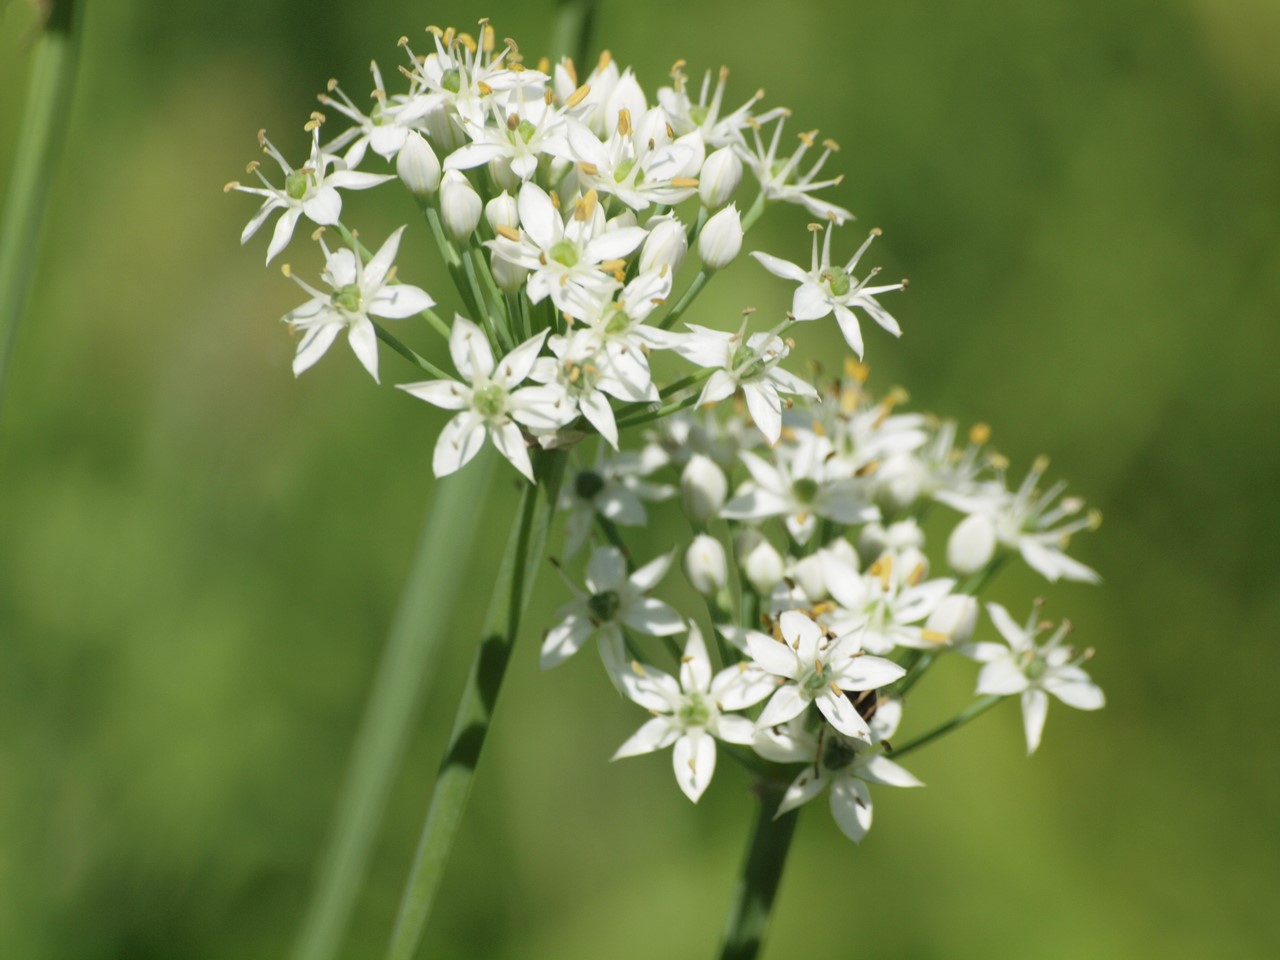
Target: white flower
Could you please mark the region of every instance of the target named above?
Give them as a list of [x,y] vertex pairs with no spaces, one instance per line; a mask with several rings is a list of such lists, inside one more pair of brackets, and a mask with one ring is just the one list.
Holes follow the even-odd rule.
[[800,284],[793,297],[792,314],[796,321],[818,320],[834,312],[841,330],[850,348],[861,358],[864,350],[862,335],[854,309],[861,309],[895,337],[901,336],[901,329],[897,322],[875,299],[878,294],[904,289],[906,282],[872,287],[867,284],[880,272],[877,267],[860,280],[852,274],[859,261],[880,230],[873,230],[851,259],[842,267],[832,265],[830,257],[831,236],[835,225],[834,219],[828,224],[820,258],[815,226],[811,269],[806,271],[797,265],[762,252],[752,254],[769,272],[777,276]]
[[788,531],[797,543],[805,544],[817,528],[818,518],[825,518],[845,525],[873,520],[878,514],[863,499],[858,481],[852,478],[828,479],[823,471],[832,446],[825,439],[805,430],[799,434],[796,443],[778,451],[772,462],[744,450],[738,457],[752,477],[740,486],[721,512],[724,517],[740,520],[762,520],[771,516],[785,516]]
[[427,97],[396,97],[389,100],[383,79],[376,62],[371,62],[370,69],[374,83],[373,106],[366,116],[333,79],[327,85],[328,92],[337,94],[338,100],[323,93],[318,98],[322,104],[343,114],[355,124],[324,147],[328,154],[347,147],[343,160],[351,170],[360,165],[368,148],[388,160],[401,152],[424,117],[435,105],[435,101]]
[[639,270],[641,274],[658,273],[664,266],[670,275],[674,275],[680,268],[688,251],[688,241],[685,225],[672,215],[649,219],[647,225],[648,235],[641,249],[639,260]]
[[241,233],[241,244],[245,243],[255,234],[272,212],[282,210],[268,248],[266,263],[270,262],[289,242],[298,219],[304,214],[315,223],[325,226],[337,223],[341,213],[342,201],[338,189],[367,189],[395,178],[390,175],[380,175],[343,169],[327,171],[334,158],[321,151],[319,140],[320,120],[314,118],[306,125],[312,134],[312,151],[307,163],[295,170],[266,137],[265,130],[259,132],[259,141],[264,151],[278,163],[285,175],[284,187],[276,189],[262,174],[256,161],[247,168],[259,178],[262,188],[246,187],[233,180],[224,189],[259,195],[265,198],[260,208]]
[[699,178],[699,195],[704,205],[709,209],[717,209],[729,201],[741,183],[743,172],[742,161],[733,147],[725,146],[711,153],[704,162]]
[[732,396],[740,387],[743,391],[749,412],[768,443],[777,443],[782,427],[780,393],[818,398],[814,387],[777,366],[790,350],[780,337],[766,333],[754,334],[744,340],[743,332],[733,334],[687,323],[690,333],[672,344],[675,351],[695,365],[706,368],[718,368],[708,379],[698,400],[699,405],[714,403]]
[[442,168],[434,150],[422,135],[412,130],[396,156],[397,174],[409,190],[417,197],[425,197],[435,194],[441,183]]
[[970,575],[984,568],[993,559],[997,545],[995,527],[990,518],[983,514],[971,514],[963,519],[951,532],[947,545],[947,560],[951,568],[961,575]]
[[653,483],[644,479],[669,462],[665,452],[655,445],[647,445],[639,450],[608,454],[603,446],[599,447],[594,465],[577,471],[570,481],[562,485],[559,508],[570,511],[566,524],[565,556],[573,556],[586,541],[597,514],[613,523],[626,526],[643,526],[648,520],[644,503],[665,500],[675,493],[670,485]]
[[727,480],[722,470],[707,456],[695,453],[689,460],[682,472],[680,485],[682,504],[685,513],[692,523],[699,527],[703,526],[718,515],[725,502],[727,494]]
[[1002,468],[999,483],[968,493],[938,492],[935,499],[972,516],[957,527],[953,539],[965,528],[963,544],[957,543],[953,560],[971,564],[980,556],[989,536],[1005,548],[1017,550],[1028,565],[1051,582],[1061,579],[1098,584],[1102,579],[1095,570],[1065,555],[1065,550],[1073,533],[1086,529],[1095,529],[1101,521],[1096,511],[1069,520],[1083,509],[1083,501],[1076,498],[1065,498],[1054,504],[1067,486],[1061,481],[1042,493],[1036,485],[1049,464],[1047,458],[1039,458],[1017,491],[1009,493],[1004,485]]
[[956,581],[946,578],[924,580],[928,570],[922,553],[912,550],[896,554],[888,551],[880,557],[861,575],[834,580],[828,585],[832,596],[843,609],[830,621],[836,630],[848,629],[856,624],[861,626],[859,637],[864,648],[876,654],[887,654],[897,646],[927,649],[946,641],[948,636],[924,629],[921,624],[953,589]]
[[563,402],[550,387],[530,387],[514,390],[530,373],[547,333],[541,332],[513,349],[502,361],[496,364],[486,335],[468,319],[456,315],[448,344],[454,365],[465,381],[439,380],[398,385],[403,390],[435,406],[461,411],[444,426],[433,454],[433,471],[437,478],[453,473],[469,462],[482,448],[486,434],[506,459],[530,480],[534,479],[528,451],[518,421],[538,430],[554,429],[562,417],[558,407]]
[[812,702],[835,728],[845,735],[870,742],[870,730],[849,699],[845,692],[877,689],[900,678],[905,672],[901,666],[879,657],[863,655],[855,632],[832,640],[811,618],[801,611],[786,611],[779,616],[780,641],[756,631],[748,631],[746,637],[747,648],[756,665],[768,673],[786,680],[769,701],[757,721],[757,726],[763,728],[782,724],[804,712]]
[[786,574],[783,558],[772,544],[756,529],[748,527],[740,532],[734,545],[741,572],[753,589],[761,596],[768,596]]
[[541,650],[540,660],[543,670],[558,665],[580,650],[592,637],[597,638],[601,655],[610,674],[620,683],[626,668],[624,628],[648,636],[668,636],[685,631],[685,623],[672,607],[646,595],[665,575],[673,559],[672,553],[661,556],[627,576],[625,557],[617,547],[605,546],[594,549],[588,564],[585,580],[586,593],[573,588],[577,596],[557,611],[559,622],[548,631]]
[[394,232],[365,265],[352,249],[344,248],[332,251],[321,241],[327,263],[321,277],[332,289],[332,294],[325,294],[303,282],[286,269],[289,276],[311,295],[312,299],[282,318],[302,334],[293,363],[294,375],[299,375],[319,360],[342,330],[347,330],[349,343],[359,360],[373,377],[378,380],[377,334],[369,316],[397,319],[420,313],[434,305],[433,298],[416,286],[390,282],[394,275],[394,263],[404,226]]
[[697,242],[699,255],[707,267],[713,270],[721,269],[733,261],[740,251],[744,234],[740,216],[735,204],[730,205],[712,216],[706,223],[699,234]]
[[1040,607],[1035,605],[1025,627],[1019,627],[1003,606],[990,602],[987,606],[989,617],[1009,646],[993,643],[972,644],[961,651],[985,665],[979,674],[976,693],[984,695],[1021,695],[1025,735],[1029,755],[1036,750],[1041,740],[1050,694],[1070,706],[1083,710],[1097,710],[1105,705],[1104,694],[1078,665],[1091,656],[1092,650],[1077,657],[1073,649],[1062,644],[1071,628],[1065,620],[1043,644],[1037,644],[1036,638],[1052,624],[1039,623]]
[[617,750],[612,760],[639,755],[674,746],[673,763],[678,787],[696,803],[712,779],[716,759],[714,739],[736,744],[752,744],[756,727],[749,719],[730,713],[756,704],[774,690],[774,684],[758,671],[744,666],[731,666],[714,675],[705,644],[696,624],[690,621],[688,638],[680,666],[679,681],[656,668],[634,662],[621,678],[625,695],[655,715]]
[[529,69],[514,69],[506,62],[514,47],[506,45],[495,55],[495,35],[492,25],[483,23],[478,40],[452,29],[429,28],[434,38],[436,51],[423,59],[414,77],[441,110],[432,111],[428,117],[441,113],[455,119],[457,123],[481,126],[488,111],[489,98],[527,90],[529,99],[539,98],[548,78],[544,73]]
[[728,67],[721,67],[715,87],[711,89],[711,71],[705,72],[697,103],[693,102],[688,93],[688,84],[681,61],[672,71],[673,86],[659,89],[657,98],[668,115],[675,131],[681,135],[699,130],[706,143],[715,148],[745,144],[742,131],[753,122],[759,123],[776,115],[778,111],[772,111],[765,116],[752,119],[750,111],[763,96],[763,91],[758,91],[743,105],[722,117],[723,97],[729,74]]
[[494,122],[477,124],[464,120],[464,127],[473,140],[455,151],[445,160],[445,169],[469,169],[496,161],[505,162],[518,180],[527,181],[537,172],[539,159],[561,135],[565,110],[553,108],[540,96],[532,101],[509,101],[504,104],[494,100],[489,104]]
[[449,168],[444,174],[440,186],[440,204],[442,220],[450,235],[457,241],[465,241],[471,236],[479,223],[483,210],[483,200],[464,174]]
[[802,719],[798,718],[784,727],[760,731],[753,746],[758,754],[776,762],[805,764],[804,768],[787,789],[775,817],[797,808],[830,787],[829,804],[832,815],[842,832],[854,842],[860,842],[872,824],[872,803],[867,784],[920,788],[924,784],[909,772],[883,755],[878,747],[895,733],[901,714],[901,701],[888,699],[879,703],[869,722],[872,748],[860,740],[847,737],[825,725],[818,733],[806,729]]
[[728,575],[726,554],[720,542],[707,534],[698,534],[691,542],[684,555],[683,564],[686,576],[692,586],[702,595],[712,597],[727,585]]
[[746,161],[760,183],[761,189],[767,198],[801,204],[814,216],[840,224],[852,218],[852,214],[843,208],[812,196],[812,192],[825,187],[837,185],[843,180],[843,175],[821,181],[814,180],[829,157],[838,147],[832,140],[824,141],[824,152],[811,168],[803,174],[797,172],[800,164],[807,151],[815,145],[816,131],[799,134],[800,146],[787,158],[779,159],[777,154],[783,127],[790,111],[778,111],[770,114],[777,122],[772,138],[766,148],[760,136],[760,120],[753,125],[754,151],[746,155]]

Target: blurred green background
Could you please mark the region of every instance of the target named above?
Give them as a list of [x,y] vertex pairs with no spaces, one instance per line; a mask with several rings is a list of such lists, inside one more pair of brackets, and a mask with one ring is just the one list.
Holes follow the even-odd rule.
[[[872,958],[1274,957],[1280,954],[1274,902],[1280,879],[1277,677],[1280,359],[1280,6],[1272,0],[1063,0],[829,5],[738,0],[603,2],[597,38],[654,89],[678,56],[697,69],[729,64],[735,103],[758,87],[843,145],[838,200],[884,232],[875,261],[913,285],[891,305],[907,333],[900,342],[868,332],[874,386],[907,385],[917,406],[991,425],[1018,473],[1040,452],[1108,519],[1073,552],[1105,574],[1101,589],[1004,578],[992,594],[1019,608],[1041,591],[1099,653],[1092,666],[1110,701],[1101,715],[1053,707],[1042,752],[1025,760],[1016,708],[1006,707],[908,763],[930,789],[876,792],[876,826],[860,848],[843,841],[819,804],[802,818],[765,956],[845,955]],[[328,76],[363,94],[369,58],[397,63],[396,37],[488,15],[534,59],[549,36],[550,1],[485,5],[256,0],[90,3],[77,95],[0,424],[0,956],[19,958],[276,958],[286,954],[431,486],[430,448],[442,418],[365,376],[343,347],[298,382],[289,373],[292,344],[276,319],[299,301],[299,291],[261,263],[267,239],[236,243],[253,202],[220,191],[257,154],[254,132],[264,125],[289,156],[306,150],[301,125]],[[564,592],[545,571],[423,956],[467,958],[712,956],[749,824],[745,778],[727,761],[698,809],[675,789],[666,757],[605,763],[643,717],[615,697],[590,654],[542,676],[534,636]],[[395,793],[345,957],[380,957],[514,497],[505,473],[475,518],[484,539]],[[32,8],[20,1],[0,11],[0,182],[8,178],[30,63]],[[778,311],[789,294],[746,260],[706,293],[700,316],[730,318],[747,305]],[[390,188],[347,200],[367,236],[415,218],[408,198]],[[803,213],[768,216],[748,247],[804,258]],[[421,230],[402,255],[401,276],[443,294]],[[972,668],[929,679],[941,699],[963,703]],[[843,349],[834,327],[803,332],[809,355]],[[387,352],[385,381],[417,378]],[[305,242],[282,257],[314,269]]]

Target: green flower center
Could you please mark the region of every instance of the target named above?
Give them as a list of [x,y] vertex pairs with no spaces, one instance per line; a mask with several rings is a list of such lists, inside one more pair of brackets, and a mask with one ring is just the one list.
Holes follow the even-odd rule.
[[587,604],[594,617],[601,622],[611,622],[616,616],[621,605],[621,599],[615,591],[610,590],[595,594],[588,599]]
[[801,478],[794,481],[792,485],[792,493],[796,500],[801,504],[807,505],[812,503],[816,497],[819,489],[819,484],[811,478]]
[[502,387],[495,384],[491,384],[473,392],[473,408],[487,418],[493,419],[499,417],[506,411],[507,393]]
[[516,131],[526,145],[529,143],[536,132],[536,126],[526,119],[520,121],[516,128]]
[[690,118],[696,125],[700,126],[704,124],[709,114],[707,106],[699,105],[692,105],[689,112]]
[[348,284],[335,291],[331,298],[334,305],[347,312],[354,313],[359,312],[361,307],[361,292],[359,286],[355,284]]
[[1048,667],[1047,663],[1044,657],[1038,654],[1030,656],[1028,664],[1024,669],[1024,674],[1028,679],[1033,681],[1038,679],[1044,675]]
[[851,288],[851,278],[845,271],[836,269],[823,272],[823,277],[826,281],[832,294],[837,297],[846,295]]
[[633,169],[636,161],[632,158],[628,158],[618,165],[615,171],[615,182],[621,183],[626,179]]
[[459,70],[455,68],[451,68],[442,75],[441,82],[441,86],[446,90],[452,93],[458,93],[461,85],[461,78]]
[[554,245],[549,252],[550,259],[568,268],[576,266],[579,261],[579,253],[577,245],[567,240],[561,240]]
[[815,667],[807,670],[798,682],[801,689],[810,699],[814,697],[831,687],[830,673],[824,669],[820,670]]
[[732,368],[738,380],[749,380],[759,376],[764,372],[764,363],[756,352],[744,343],[737,348],[731,362]]
[[626,312],[619,310],[614,313],[605,326],[605,333],[609,335],[617,335],[626,332],[632,324],[632,320]]
[[575,484],[575,491],[580,498],[590,501],[605,487],[605,480],[600,474],[590,471],[582,471],[577,476]]
[[691,693],[687,702],[680,709],[676,715],[684,728],[705,727],[712,717],[712,709],[699,693]]
[[309,186],[309,179],[306,173],[295,171],[286,175],[285,180],[285,191],[289,198],[296,200],[301,200],[305,195]]
[[846,768],[852,764],[856,757],[856,751],[846,740],[841,737],[833,735],[825,738],[823,744],[821,762],[824,767],[831,771],[838,771]]

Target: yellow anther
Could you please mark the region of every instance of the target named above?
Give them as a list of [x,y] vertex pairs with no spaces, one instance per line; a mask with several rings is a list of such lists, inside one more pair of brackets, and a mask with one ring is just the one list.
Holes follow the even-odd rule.
[[408,45],[409,41],[408,37],[403,35],[398,38],[397,42],[397,46],[404,47]]
[[319,123],[323,123],[325,119],[325,115],[317,111],[313,111],[310,115],[311,118]]
[[315,241],[319,241],[325,230],[325,226],[319,226],[309,234],[311,240]]
[[254,160],[249,162],[246,166],[246,173],[254,173],[258,169],[260,165],[259,161]]
[[518,231],[506,225],[498,225],[494,230],[498,235],[509,240],[517,242],[521,239]]
[[561,202],[559,194],[555,191],[551,191],[549,194],[551,200],[554,208],[558,211],[561,209]]
[[674,78],[682,72],[683,68],[687,65],[687,61],[682,58],[675,61],[675,62],[670,69],[669,75]]
[[907,579],[908,585],[913,587],[918,585],[922,581],[926,571],[926,567],[924,563],[918,563],[913,569]]
[[223,188],[224,193],[230,192],[241,186],[240,182],[233,180],[226,183]]
[[699,182],[697,178],[677,177],[670,181],[671,186],[680,189],[690,188],[689,189],[697,188]]
[[821,232],[824,228],[823,224],[811,223],[807,225],[807,230],[810,232]]
[[590,93],[590,85],[584,84],[576,89],[566,100],[566,106],[571,108],[575,107],[585,99]]
[[816,435],[823,438],[826,434],[825,426],[819,421],[816,420],[811,423],[811,431]]
[[823,146],[827,149],[833,152],[839,152],[841,148],[835,140],[828,138],[823,141]]
[[477,50],[477,41],[468,33],[459,33],[457,37],[457,42],[463,46],[469,53],[474,54]]
[[1050,464],[1049,457],[1042,455],[1035,459],[1032,466],[1032,470],[1037,473],[1044,473],[1048,468]]
[[719,70],[718,76],[720,81],[727,81],[730,72],[727,66],[722,65]]
[[481,31],[481,41],[483,52],[490,53],[494,50],[495,44],[495,33],[494,28],[490,25],[486,24]]
[[328,92],[331,92],[338,88],[339,83],[337,78],[330,78],[326,84],[326,88]]
[[877,460],[873,460],[863,465],[856,470],[854,476],[860,478],[864,478],[875,474],[881,468],[881,461]]
[[991,430],[990,426],[984,423],[979,423],[970,428],[969,435],[970,442],[976,445],[981,445],[987,443],[991,435]]
[[482,80],[477,83],[477,88],[481,95],[486,96],[493,93],[493,88]]
[[581,171],[589,176],[596,176],[598,173],[598,169],[594,164],[587,162],[580,162],[579,167]]
[[[549,72],[551,67],[549,59],[543,55],[538,61],[536,65],[537,71],[545,74]],[[572,82],[576,82],[576,78],[571,78]]]
[[1009,462],[1008,458],[1001,454],[993,452],[987,456],[988,461],[992,467],[998,470],[1006,470],[1009,466]]
[[281,264],[281,271],[282,275],[288,278],[292,276],[291,267],[288,263]]
[[631,115],[629,109],[623,108],[618,111],[617,126],[617,133],[622,136],[629,136],[632,131]]
[[587,194],[576,202],[574,218],[581,222],[589,220],[594,214],[598,201],[598,195],[596,189],[590,189]]
[[[578,86],[578,78],[575,65],[571,58],[565,58],[560,65],[565,71],[571,83]],[[539,70],[545,73],[550,66],[550,62],[544,57],[539,64]],[[541,66],[544,62],[548,65],[545,67]]]
[[1101,526],[1103,517],[1101,511],[1097,509],[1093,509],[1087,514],[1088,524],[1088,529],[1095,530]]
[[797,138],[807,147],[813,147],[815,144],[818,131],[816,130],[799,133]]
[[600,71],[606,69],[612,60],[612,56],[610,51],[606,49],[600,54],[596,70]]
[[637,675],[643,677],[648,675],[642,664],[636,660],[632,660],[630,664],[631,670]]
[[514,131],[518,128],[520,120],[517,114],[513,113],[508,115],[506,122],[506,126],[510,131]]
[[921,639],[927,642],[936,643],[947,643],[951,638],[948,634],[926,628],[921,630]]
[[267,143],[266,130],[267,129],[263,128],[258,131],[257,136],[258,141],[260,145],[264,145]]

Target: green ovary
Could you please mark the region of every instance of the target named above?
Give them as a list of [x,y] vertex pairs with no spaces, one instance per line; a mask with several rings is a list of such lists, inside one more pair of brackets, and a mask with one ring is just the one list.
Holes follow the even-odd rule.
[[332,296],[332,301],[334,305],[349,313],[358,313],[361,308],[361,292],[359,286],[355,284],[347,284],[336,291]]

